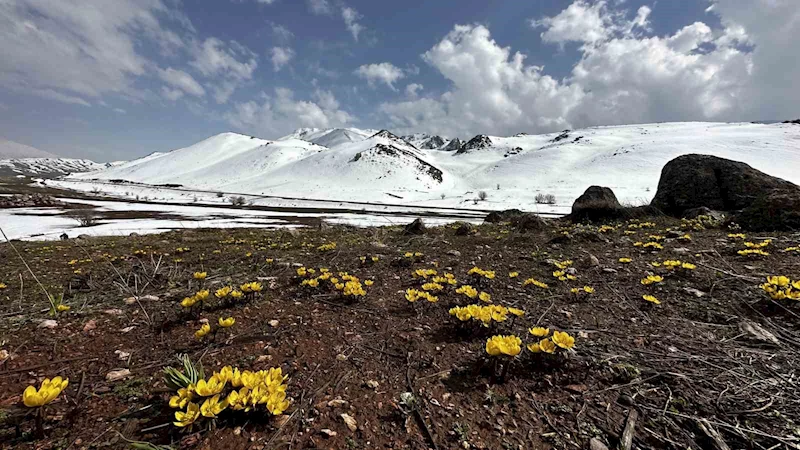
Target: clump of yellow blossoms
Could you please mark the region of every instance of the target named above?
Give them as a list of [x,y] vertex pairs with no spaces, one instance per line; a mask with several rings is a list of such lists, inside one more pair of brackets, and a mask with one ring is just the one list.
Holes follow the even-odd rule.
[[437,276],[432,278],[432,281],[435,283],[453,285],[457,284],[457,281],[455,277],[452,273],[445,273],[441,276]]
[[459,294],[462,294],[466,296],[471,299],[474,299],[478,297],[478,290],[473,287],[469,285],[462,285],[461,287],[457,288],[455,292]]
[[422,289],[426,291],[442,291],[444,288],[444,286],[438,283],[434,282],[430,282],[422,285]]
[[690,271],[696,269],[696,265],[688,262],[683,262],[679,260],[666,260],[662,262],[664,263],[659,263],[655,262],[650,264],[656,267],[662,266],[669,270],[681,269],[683,270]]
[[496,275],[494,271],[487,270],[481,269],[477,267],[474,267],[468,271],[468,275],[476,275],[490,280],[494,279]]
[[207,277],[207,272],[194,272],[193,277],[196,281],[197,280],[201,281],[206,279]]
[[662,277],[658,275],[648,275],[647,277],[641,280],[641,284],[644,285],[648,285],[655,284],[663,282],[663,277]]
[[421,291],[412,288],[408,288],[406,292],[405,297],[409,302],[413,303],[418,300],[422,299],[426,300],[431,303],[434,303],[438,301],[438,297],[431,294],[429,292]]
[[317,250],[322,252],[335,250],[337,246],[338,245],[334,242],[330,242],[332,243],[323,244],[317,247]]
[[573,265],[573,261],[569,260],[565,260],[563,261],[556,261],[553,263],[558,269],[563,270]]
[[577,279],[577,277],[573,275],[566,273],[567,272],[563,270],[559,270],[552,273],[553,277],[554,277],[560,281],[575,280]]
[[570,288],[570,292],[574,294],[578,294],[582,292],[589,294],[593,294],[595,291],[595,289],[589,286],[585,286],[581,288],[576,287],[571,289]]
[[553,354],[559,348],[566,350],[572,350],[575,345],[575,338],[567,333],[559,331],[554,331],[552,337],[548,338],[550,330],[542,327],[535,327],[528,330],[534,337],[544,337],[539,341],[534,343],[528,344],[527,348],[534,353],[544,353]]
[[416,279],[419,278],[428,279],[426,278],[431,277],[437,275],[437,271],[434,269],[417,269],[412,273],[412,277]]
[[631,258],[623,257],[621,258],[619,258],[618,262],[623,264],[627,264],[632,262],[632,260]]
[[643,295],[643,299],[649,302],[657,305],[661,303],[655,296],[649,295]]
[[772,241],[771,239],[767,239],[759,243],[752,242],[746,241],[748,242],[744,242],[745,247],[749,248],[760,249],[764,248],[770,245]]
[[741,256],[756,257],[769,256],[769,253],[761,249],[757,249],[749,248],[747,249],[740,250],[736,253]]
[[598,232],[601,233],[605,233],[610,232],[616,230],[616,227],[608,225],[602,225],[602,226],[598,228]]
[[0,290],[7,289],[7,285],[4,283],[0,282]]
[[800,300],[800,280],[793,281],[789,278],[785,276],[768,276],[766,283],[759,286],[774,300],[781,300],[785,299]]
[[540,288],[544,289],[548,289],[549,286],[547,284],[537,280],[533,278],[528,278],[523,282],[523,286],[533,285]]
[[501,335],[493,336],[486,341],[486,352],[491,356],[502,356],[515,357],[521,352],[521,340],[519,337],[512,335],[505,336]]
[[490,326],[492,322],[505,322],[508,318],[508,313],[519,318],[525,314],[523,310],[515,308],[508,308],[498,305],[489,305],[485,306],[477,305],[469,305],[465,307],[454,307],[449,310],[449,314],[456,317],[459,321],[464,322],[471,320],[479,321],[485,327]]
[[190,427],[202,418],[215,419],[226,410],[249,412],[263,408],[273,416],[281,415],[290,406],[286,395],[287,385],[286,381],[288,377],[283,375],[280,367],[254,372],[226,366],[209,377],[176,389],[177,393],[168,400],[170,407],[182,410],[176,411],[174,425],[178,427]]

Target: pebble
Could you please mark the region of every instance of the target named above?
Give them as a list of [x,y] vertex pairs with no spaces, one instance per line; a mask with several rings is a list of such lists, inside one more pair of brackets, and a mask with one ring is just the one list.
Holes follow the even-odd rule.
[[114,370],[110,372],[106,375],[106,381],[112,382],[120,380],[125,378],[131,375],[130,369],[117,369],[119,370]]
[[348,428],[352,432],[356,432],[358,427],[357,428],[357,423],[356,421],[353,417],[346,413],[342,413],[340,416],[343,420]]
[[279,326],[279,321],[273,319],[268,322],[269,325],[274,328]]
[[39,327],[40,328],[44,328],[53,329],[57,327],[58,325],[57,321],[50,319],[45,319],[40,322]]
[[92,319],[91,319],[84,325],[83,330],[85,332],[89,332],[97,328],[96,320]]

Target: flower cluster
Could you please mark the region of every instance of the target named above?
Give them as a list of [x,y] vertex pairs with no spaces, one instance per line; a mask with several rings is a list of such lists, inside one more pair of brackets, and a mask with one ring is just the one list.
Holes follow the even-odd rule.
[[428,277],[432,277],[437,275],[437,271],[434,269],[417,269],[412,273],[412,277],[415,279],[419,278],[428,279]]
[[746,239],[746,235],[742,233],[731,233],[727,235],[729,236],[728,237],[732,239],[740,239],[742,240]]
[[564,350],[570,350],[574,348],[575,342],[575,338],[567,333],[559,331],[554,331],[552,337],[547,337],[551,331],[547,328],[541,327],[535,327],[530,329],[529,328],[529,333],[536,337],[543,338],[537,342],[528,344],[527,348],[534,353],[555,353],[556,349],[560,348]]
[[208,274],[206,273],[208,272],[194,272],[193,277],[195,280],[202,281],[206,279]]
[[548,289],[549,286],[545,283],[537,280],[533,278],[528,278],[523,282],[523,286],[533,285],[540,288],[544,289]]
[[203,290],[196,292],[193,296],[184,298],[181,302],[181,306],[188,309],[193,307],[200,302],[201,304],[207,301],[209,297],[210,293],[208,290]]
[[661,263],[655,262],[651,263],[654,267],[658,267],[662,266],[668,270],[674,270],[679,269],[689,271],[696,269],[696,265],[688,262],[683,262],[679,260],[665,260]]
[[473,267],[473,268],[469,270],[468,275],[477,275],[478,277],[482,277],[490,280],[494,279],[496,275],[494,271],[484,270],[477,267]]
[[656,224],[652,222],[639,222],[636,220],[631,220],[631,224],[630,222],[627,227],[630,229],[652,228],[656,227]]
[[645,278],[644,278],[640,281],[642,285],[650,285],[659,283],[663,282],[664,278],[658,275],[649,275]]
[[602,226],[598,228],[598,232],[601,233],[607,233],[616,230],[616,227],[608,225],[602,225]]
[[634,247],[639,247],[647,249],[661,250],[664,248],[663,245],[657,242],[653,241],[645,243],[639,241],[634,243]]
[[800,280],[793,281],[789,278],[785,276],[769,276],[766,283],[759,286],[774,300],[790,299],[793,300],[800,300]]
[[741,256],[756,257],[769,256],[769,253],[759,248],[750,248],[746,249],[740,250],[736,253]]
[[379,262],[379,257],[377,256],[360,256],[359,259],[360,260],[362,264],[375,263]]
[[700,215],[693,219],[687,219],[685,218],[681,219],[681,229],[686,230],[702,231],[708,228],[714,228],[720,226],[720,221],[715,219],[710,216],[706,215]]
[[317,247],[317,250],[322,252],[331,251],[335,249],[336,249],[337,245],[335,242],[330,242],[332,243],[323,244]]
[[554,278],[558,279],[560,281],[575,280],[578,278],[574,275],[570,274],[563,270],[557,270],[559,271],[554,271],[552,274]]
[[403,258],[414,259],[418,259],[424,256],[424,254],[420,252],[406,252],[403,256],[405,257]]
[[505,336],[501,335],[489,337],[486,343],[486,352],[491,356],[508,356],[514,358],[520,353],[522,341],[519,337],[512,335]]
[[178,427],[189,427],[202,418],[216,419],[226,409],[249,412],[262,407],[272,415],[281,415],[289,406],[286,394],[288,376],[284,376],[280,368],[274,368],[254,372],[226,366],[209,377],[177,389],[176,395],[172,396],[169,401],[170,407],[182,410],[176,412],[174,425]]
[[631,258],[623,257],[621,258],[619,258],[618,262],[623,264],[627,264],[632,262],[632,260]]
[[438,297],[433,295],[428,292],[417,290],[418,289],[409,288],[406,292],[405,297],[409,302],[413,303],[420,299],[424,299],[431,303],[434,303],[438,301]]
[[22,400],[24,405],[31,408],[36,407],[41,407],[53,401],[69,384],[69,380],[58,376],[52,379],[46,378],[43,380],[38,391],[35,386],[29,386],[23,391]]
[[432,278],[432,281],[439,284],[456,285],[457,281],[455,277],[452,273],[445,273],[441,276],[436,276]]
[[498,305],[489,305],[485,306],[477,305],[469,305],[465,307],[454,307],[449,310],[449,314],[456,317],[462,322],[473,320],[480,321],[482,325],[486,327],[490,326],[492,322],[503,322],[507,320],[509,314],[520,317],[525,314],[523,310],[516,308],[509,308]]
[[643,295],[642,297],[644,300],[657,305],[661,303],[655,296],[649,295]]
[[584,286],[581,288],[576,287],[571,289],[570,292],[574,294],[578,294],[582,292],[585,293],[589,294],[593,294],[595,291],[595,289],[589,286]]

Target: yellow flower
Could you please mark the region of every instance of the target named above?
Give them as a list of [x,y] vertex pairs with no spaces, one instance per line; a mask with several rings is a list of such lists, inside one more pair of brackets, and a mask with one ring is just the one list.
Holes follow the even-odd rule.
[[223,379],[220,375],[216,374],[211,376],[208,380],[200,380],[196,383],[195,392],[202,397],[209,397],[220,393],[225,387],[227,380]]
[[588,286],[584,286],[583,289],[583,291],[589,294],[591,294],[595,292],[595,289],[592,287]]
[[224,319],[221,316],[218,320],[218,322],[219,326],[223,328],[228,328],[234,325],[235,321],[235,318],[231,317]]
[[272,258],[267,258],[266,261],[266,263],[270,264],[274,262],[274,259]]
[[224,298],[228,296],[232,292],[232,288],[230,286],[226,286],[224,287],[219,289],[215,291],[215,297],[220,298]]
[[539,327],[538,326],[529,329],[529,333],[537,337],[543,337],[548,336],[550,332],[549,328]]
[[485,292],[480,292],[479,297],[480,300],[484,302],[491,302],[491,295]]
[[619,258],[618,262],[625,264],[632,262],[632,260],[631,258],[623,257],[624,258]]
[[296,271],[297,275],[303,277],[301,276],[306,276],[307,272],[307,269],[304,267],[299,267],[301,268],[297,268]]
[[210,398],[206,399],[200,407],[200,411],[203,416],[209,418],[216,418],[218,414],[228,407],[229,402],[226,397],[226,399],[220,402],[219,399],[219,393]]
[[521,350],[521,339],[513,335],[504,336],[498,335],[499,336],[494,336],[488,339],[486,343],[486,351],[489,355],[494,356],[505,355],[513,357],[517,356]]
[[663,281],[663,277],[656,275],[650,275],[645,278],[641,280],[641,284],[646,285],[650,285],[656,283],[660,283]]
[[210,294],[211,293],[207,290],[201,290],[196,293],[195,296],[196,299],[203,302],[207,300]]
[[541,340],[538,344],[539,347],[542,352],[546,353],[551,354],[555,352],[556,348],[555,344],[549,339],[545,339]]
[[767,277],[767,282],[774,285],[781,287],[785,287],[789,285],[791,280],[788,277],[784,276],[771,276]]
[[563,348],[568,350],[574,348],[575,339],[566,332],[554,331],[552,338],[553,343],[559,347]]
[[374,283],[374,281],[372,280],[365,280],[364,283],[364,285],[368,286],[368,287],[373,285]]
[[181,409],[185,407],[192,400],[193,396],[194,385],[191,384],[185,388],[181,388],[177,390],[177,395],[171,397],[169,401],[169,407]]
[[0,290],[6,289],[7,287],[8,286],[4,283],[0,282]]
[[205,280],[207,277],[207,272],[194,272],[193,277],[197,280]]
[[523,310],[516,308],[510,307],[508,308],[507,308],[509,313],[515,316],[520,317],[524,316],[525,312]]
[[647,301],[658,305],[659,304],[661,303],[657,298],[651,295],[643,295],[643,297],[642,298]]
[[24,391],[22,396],[23,404],[27,407],[41,407],[53,401],[69,384],[69,380],[58,376],[52,379],[46,378],[42,381],[41,387],[37,390],[35,386],[28,386]]
[[519,276],[519,272],[514,271],[509,273],[509,278],[517,278]]
[[478,295],[478,291],[476,289],[469,285],[464,285],[460,287],[454,291],[459,294],[463,294],[472,299],[474,299],[479,296]]
[[189,308],[194,306],[195,305],[197,301],[195,297],[185,297],[181,302],[181,306],[185,308]]
[[534,353],[539,353],[542,351],[540,346],[538,342],[536,343],[532,343],[527,345],[528,350]]
[[681,264],[681,268],[685,270],[692,270],[696,269],[696,265],[692,264],[692,263],[685,262]]
[[235,290],[231,292],[230,296],[235,299],[237,299],[242,298],[244,294],[240,291],[239,290]]
[[63,312],[68,311],[71,309],[70,306],[63,304],[58,304],[56,308],[58,312]]
[[531,285],[544,289],[548,289],[548,285],[540,281],[531,278],[525,280],[523,284],[524,286]]
[[178,427],[185,427],[190,425],[194,423],[200,416],[200,410],[199,406],[195,403],[189,403],[186,411],[179,411],[175,412],[175,417],[176,421],[172,423]]
[[206,323],[202,325],[200,329],[196,331],[194,335],[197,339],[201,339],[210,333],[211,329],[209,324]]

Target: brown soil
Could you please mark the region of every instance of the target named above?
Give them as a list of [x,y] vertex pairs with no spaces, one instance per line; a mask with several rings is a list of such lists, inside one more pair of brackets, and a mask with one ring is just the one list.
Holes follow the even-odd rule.
[[[662,219],[656,227],[623,234],[627,224],[607,233],[573,230],[569,240],[555,224],[540,232],[517,233],[507,224],[478,226],[474,234],[455,237],[453,226],[434,228],[419,236],[403,235],[401,227],[362,229],[339,227],[317,230],[207,230],[172,232],[160,235],[13,244],[47,290],[58,296],[63,292],[71,310],[58,315],[55,329],[39,328],[50,304],[9,243],[0,246],[0,315],[0,349],[10,353],[0,369],[0,448],[125,448],[127,439],[184,448],[488,449],[587,448],[591,437],[617,447],[629,411],[638,411],[633,448],[712,448],[708,434],[716,430],[731,448],[783,448],[800,440],[797,374],[800,339],[800,303],[787,300],[772,302],[758,286],[767,275],[782,274],[799,280],[798,254],[778,251],[800,242],[798,235],[747,236],[751,241],[771,237],[770,256],[755,260],[736,255],[743,242],[728,237],[728,230],[691,231],[691,242],[667,239],[661,252],[646,252],[632,243],[680,224]],[[279,366],[288,374],[291,405],[282,419],[256,415],[227,415],[211,430],[197,428],[187,433],[174,428],[160,371],[183,352],[202,362],[207,374],[227,364],[253,370]],[[410,273],[420,267],[452,272],[461,283],[471,282],[466,272],[474,266],[496,271],[496,278],[481,285],[496,303],[525,309],[525,317],[487,329],[461,327],[447,309],[472,302],[448,288],[437,304],[408,304],[403,291],[420,284]],[[193,339],[200,322],[182,313],[178,302],[198,288],[192,272],[207,270],[209,287],[263,280],[264,294],[249,303],[203,311],[200,318],[236,317],[236,325],[206,344]],[[484,349],[488,335],[515,333],[526,343],[536,341],[526,330],[537,323],[575,335],[575,352],[550,355],[520,353],[504,380],[493,379]],[[361,300],[348,303],[328,289],[310,293],[298,286],[293,263],[345,272],[376,281]],[[56,375],[70,377],[70,387],[46,409],[45,438],[33,440],[33,422],[18,405],[25,386]],[[698,268],[683,276],[649,264],[666,258],[692,261]],[[563,282],[554,280],[552,260],[574,260],[578,280]],[[756,339],[741,326],[747,319],[777,336],[778,344]],[[109,371],[127,367],[132,375],[122,381],[106,382]],[[649,273],[663,274],[666,281],[655,287],[639,283]],[[409,391],[417,400],[417,413],[402,404],[400,396]],[[528,276],[549,283],[547,290],[521,284]],[[134,293],[159,297],[127,305],[123,300]],[[571,295],[570,287],[594,286],[593,295]],[[350,431],[340,416],[344,412],[356,419],[358,430]],[[663,303],[656,306],[642,300],[643,294],[655,294]],[[315,248],[325,242],[337,242],[336,250],[324,252]],[[413,263],[402,255],[408,251],[425,253]],[[380,257],[376,264],[361,264],[360,255]],[[337,397],[347,402],[342,406],[327,405]],[[190,247],[190,252],[175,254],[178,247]],[[620,257],[631,257],[631,264],[618,263]],[[704,293],[699,299],[687,287]],[[122,360],[116,350],[131,354]]]

